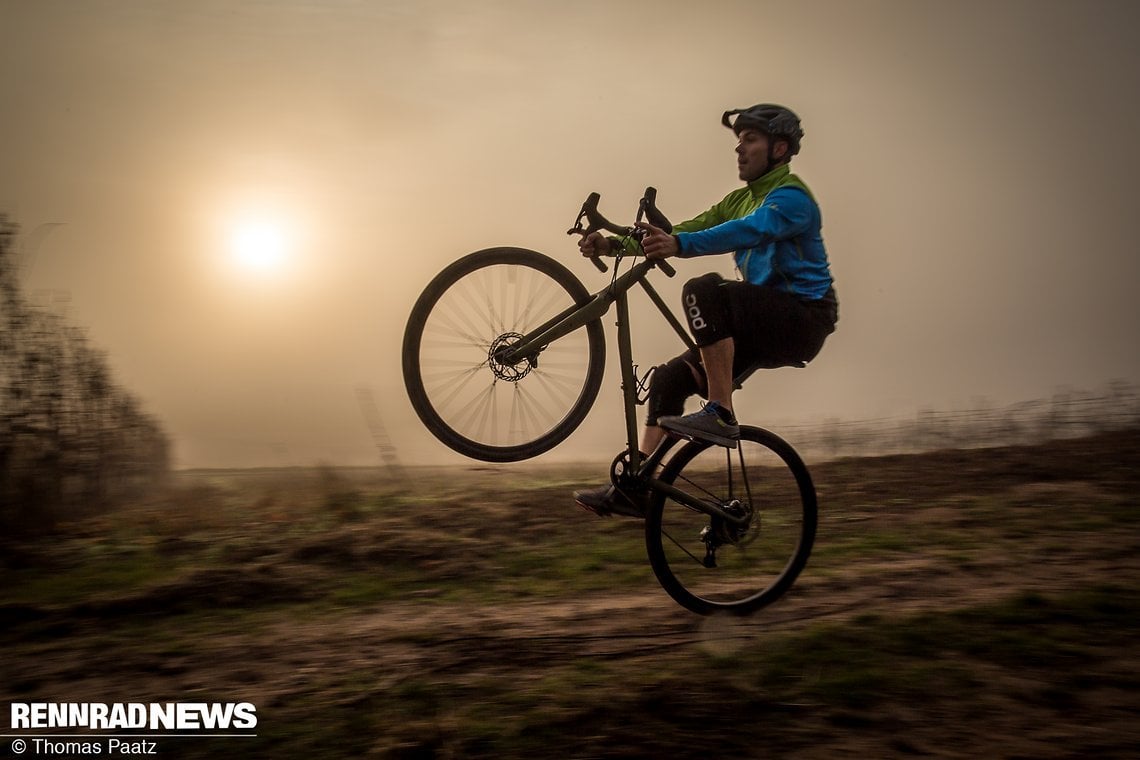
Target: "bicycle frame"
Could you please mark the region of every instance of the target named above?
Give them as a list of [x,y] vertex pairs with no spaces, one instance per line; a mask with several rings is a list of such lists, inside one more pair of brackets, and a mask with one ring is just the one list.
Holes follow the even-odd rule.
[[655,261],[645,260],[634,265],[630,271],[614,279],[610,285],[593,294],[589,301],[570,307],[520,338],[519,341],[504,349],[499,357],[504,363],[515,364],[528,360],[537,365],[542,350],[551,343],[605,315],[613,305],[617,305],[618,346],[622,376],[622,387],[625,405],[626,426],[632,466],[636,469],[639,464],[640,453],[638,449],[635,407],[637,403],[637,382],[634,376],[628,300],[628,292],[636,284],[640,284],[656,307],[684,343],[691,348],[695,345],[680,322],[646,278],[650,270],[656,267]]
[[[625,274],[615,277],[609,285],[593,294],[588,300],[570,307],[524,335],[516,342],[502,349],[498,358],[502,363],[512,365],[527,361],[537,366],[540,354],[549,344],[606,315],[612,306],[617,306],[617,333],[629,467],[648,486],[691,508],[720,518],[734,525],[744,525],[748,519],[730,514],[716,506],[696,499],[683,491],[652,477],[653,472],[678,440],[669,436],[643,462],[639,445],[636,413],[638,384],[634,371],[628,297],[628,291],[639,284],[684,344],[691,349],[696,347],[684,327],[646,278],[653,268],[663,268],[671,277],[674,272],[664,261],[644,260],[637,263]],[[607,229],[628,233],[630,228],[615,228],[596,213],[596,197],[592,195],[583,208],[583,214],[593,211],[592,221]],[[641,204],[638,220],[648,207],[652,209],[654,191],[649,187]]]

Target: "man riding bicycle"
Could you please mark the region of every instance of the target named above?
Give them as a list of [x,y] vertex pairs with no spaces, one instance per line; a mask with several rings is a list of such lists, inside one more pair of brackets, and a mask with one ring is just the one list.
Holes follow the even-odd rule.
[[[713,272],[686,282],[682,293],[683,309],[697,348],[656,367],[651,378],[646,422],[639,448],[646,455],[654,450],[669,432],[734,448],[740,433],[731,402],[734,387],[756,369],[803,365],[816,356],[838,320],[838,305],[823,240],[819,207],[805,183],[790,171],[790,161],[799,151],[803,132],[797,114],[779,105],[763,104],[723,113],[722,123],[736,133],[739,178],[746,184],[700,215],[674,226],[671,233],[647,223],[638,224],[645,234],[640,245],[648,259],[686,258],[732,252],[742,281],[729,281]],[[574,493],[577,504],[600,515],[644,516],[645,493],[610,486]],[[605,237],[596,231],[580,241],[580,250],[587,257],[609,254],[617,246],[637,246],[634,242]],[[696,393],[708,399],[700,411],[682,417],[685,400]]]

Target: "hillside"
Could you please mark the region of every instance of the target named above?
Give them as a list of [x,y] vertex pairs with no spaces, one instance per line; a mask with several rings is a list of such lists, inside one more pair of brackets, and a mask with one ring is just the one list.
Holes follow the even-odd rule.
[[1128,431],[1037,446],[842,460],[812,467],[823,509],[820,531],[809,567],[786,599],[748,619],[699,618],[678,607],[659,588],[647,564],[639,523],[595,518],[574,507],[568,492],[593,480],[594,473],[565,468],[477,468],[431,473],[412,470],[404,482],[361,471],[183,472],[173,486],[113,516],[72,522],[49,540],[4,546],[7,579],[0,596],[0,701],[249,701],[258,707],[257,739],[168,739],[162,756],[206,758],[220,753],[256,757],[807,757],[1136,757],[1140,741],[1140,659],[1135,637],[1140,589],[1140,432]]

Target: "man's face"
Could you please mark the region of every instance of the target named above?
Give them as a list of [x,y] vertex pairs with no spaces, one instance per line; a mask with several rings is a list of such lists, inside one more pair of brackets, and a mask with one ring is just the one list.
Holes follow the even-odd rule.
[[747,183],[758,179],[768,172],[770,168],[768,159],[769,149],[769,139],[767,135],[759,131],[745,128],[738,134],[738,143],[736,150],[738,161],[739,178]]

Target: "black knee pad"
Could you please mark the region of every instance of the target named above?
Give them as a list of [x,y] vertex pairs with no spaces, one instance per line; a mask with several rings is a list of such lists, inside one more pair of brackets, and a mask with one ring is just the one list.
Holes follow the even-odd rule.
[[722,287],[727,281],[718,273],[710,273],[686,282],[682,291],[682,305],[689,328],[694,340],[698,346],[706,346],[731,335],[731,324],[727,289]]
[[651,377],[647,403],[647,416],[645,424],[649,426],[656,425],[660,416],[680,415],[683,411],[685,401],[700,390],[692,368],[684,357],[677,357],[664,364],[656,366]]

